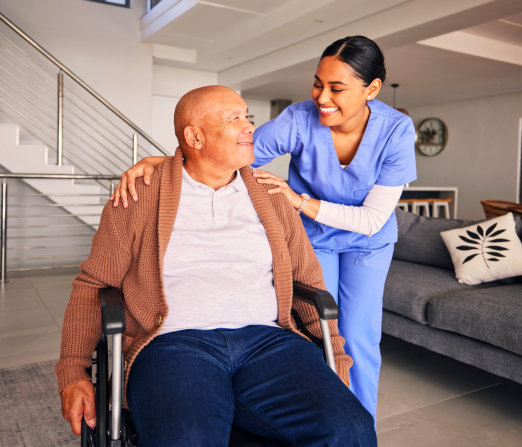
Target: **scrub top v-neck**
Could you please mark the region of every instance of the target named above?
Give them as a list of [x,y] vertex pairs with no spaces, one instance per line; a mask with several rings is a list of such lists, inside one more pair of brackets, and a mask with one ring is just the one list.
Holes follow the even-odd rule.
[[[320,123],[317,109],[313,101],[309,100],[288,107],[275,119],[261,126],[254,134],[255,167],[266,164],[276,157],[287,153],[291,154],[288,183],[296,193],[307,193],[314,198],[344,205],[361,206],[366,196],[374,184],[385,186],[400,186],[417,179],[414,152],[414,127],[410,118],[377,100],[369,101],[370,115],[362,140],[352,162],[344,168],[340,164],[334,146],[330,128]],[[314,248],[341,251],[357,248],[374,248],[397,241],[397,226],[394,212],[379,232],[370,237],[361,234],[338,229],[319,223],[303,215],[303,223]]]

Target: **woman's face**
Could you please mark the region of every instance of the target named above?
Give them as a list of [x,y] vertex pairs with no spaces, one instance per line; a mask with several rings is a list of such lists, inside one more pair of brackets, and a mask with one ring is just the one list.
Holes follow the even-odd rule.
[[350,123],[355,123],[365,116],[366,102],[376,96],[380,88],[380,80],[376,79],[368,86],[364,87],[364,82],[357,77],[353,69],[347,64],[335,56],[327,56],[320,61],[316,71],[312,92],[312,97],[319,112],[319,121],[326,126],[341,129],[350,129]]

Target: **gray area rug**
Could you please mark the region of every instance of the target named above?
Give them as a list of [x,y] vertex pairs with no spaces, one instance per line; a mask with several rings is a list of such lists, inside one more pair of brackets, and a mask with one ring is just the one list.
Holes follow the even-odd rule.
[[80,446],[80,439],[74,436],[69,425],[61,416],[61,406],[59,397],[57,393],[57,383],[53,368],[56,361],[50,361],[9,368],[0,369],[0,447],[41,447]]

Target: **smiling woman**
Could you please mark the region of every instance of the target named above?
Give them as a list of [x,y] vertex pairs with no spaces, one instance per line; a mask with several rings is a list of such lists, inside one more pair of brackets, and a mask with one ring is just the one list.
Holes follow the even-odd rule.
[[268,163],[275,157],[287,153],[291,155],[288,184],[269,173],[256,173],[260,182],[276,185],[269,193],[283,193],[301,213],[304,226],[323,269],[324,278],[328,289],[336,299],[340,307],[339,330],[346,340],[345,351],[355,359],[350,374],[352,391],[375,417],[380,360],[380,345],[383,289],[397,235],[397,228],[394,210],[404,185],[416,178],[414,154],[414,127],[410,118],[375,99],[386,77],[383,55],[376,43],[363,36],[351,36],[333,42],[322,54],[314,78],[310,100],[291,105],[275,119],[260,127],[254,135],[256,166]]

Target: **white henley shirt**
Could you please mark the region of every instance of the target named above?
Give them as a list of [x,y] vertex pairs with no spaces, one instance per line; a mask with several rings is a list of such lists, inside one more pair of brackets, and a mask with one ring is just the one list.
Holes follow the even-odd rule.
[[277,300],[273,283],[272,254],[265,230],[252,203],[246,186],[239,172],[231,183],[217,190],[195,180],[183,169],[180,201],[173,229],[164,259],[163,279],[169,312],[161,331],[163,333],[187,329],[237,328],[249,325],[262,325],[277,326]]

